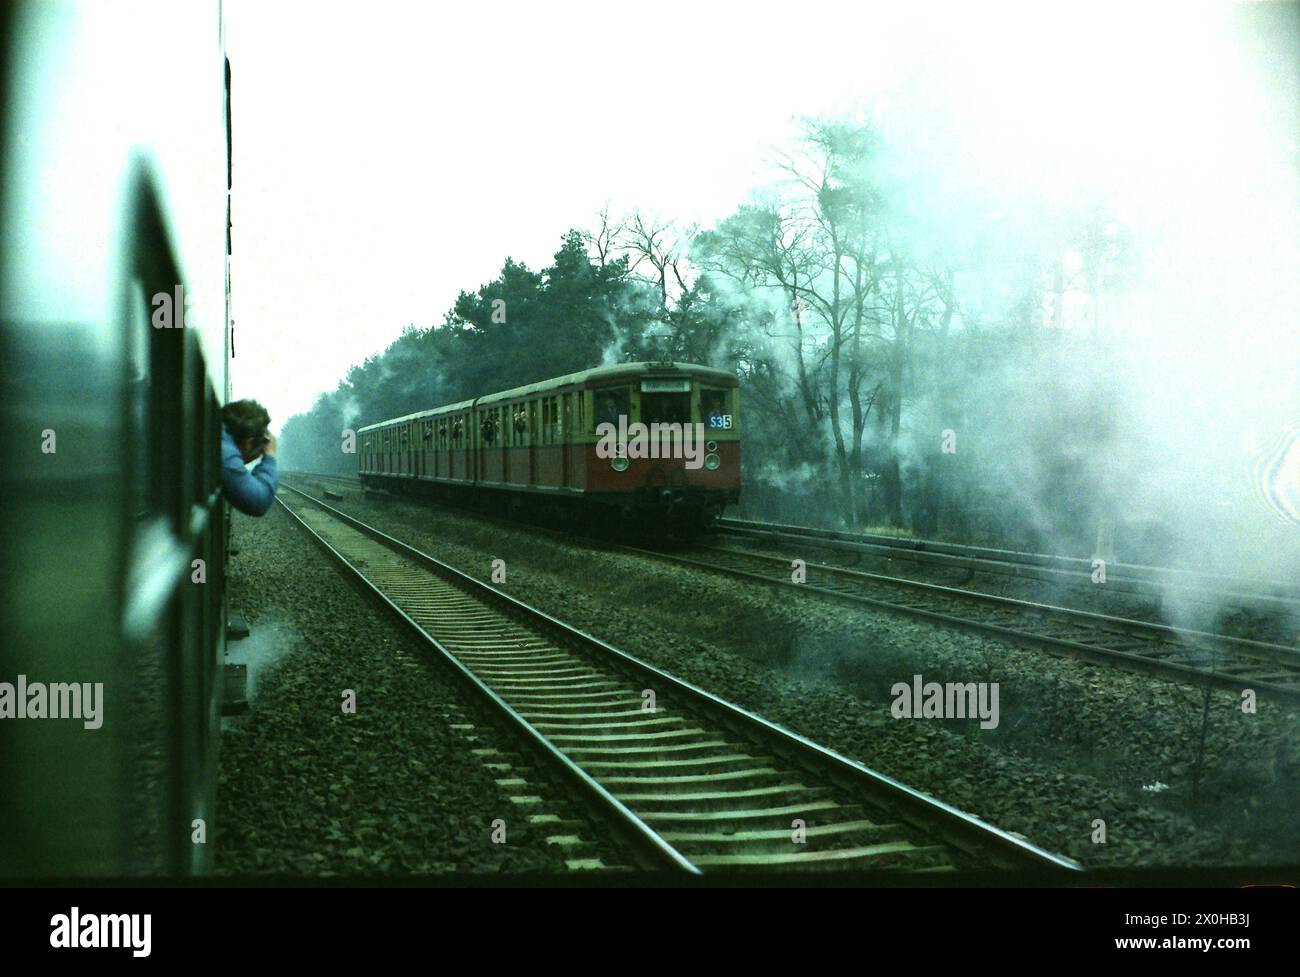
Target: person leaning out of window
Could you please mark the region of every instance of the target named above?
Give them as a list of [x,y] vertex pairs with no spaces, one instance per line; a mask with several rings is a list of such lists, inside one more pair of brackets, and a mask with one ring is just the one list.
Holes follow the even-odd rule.
[[[268,432],[270,416],[263,406],[254,400],[245,399],[228,403],[222,407],[222,477],[223,493],[232,506],[241,512],[256,516],[264,515],[271,508],[278,486],[278,470],[275,457],[278,440]],[[255,461],[259,463],[250,470],[246,466]]]

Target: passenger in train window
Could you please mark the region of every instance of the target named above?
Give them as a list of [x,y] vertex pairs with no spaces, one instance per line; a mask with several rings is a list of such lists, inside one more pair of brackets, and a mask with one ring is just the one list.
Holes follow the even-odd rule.
[[620,399],[616,393],[609,391],[601,391],[596,394],[595,412],[597,425],[604,423],[612,424],[617,426],[620,414],[626,412],[620,403]]
[[[270,509],[278,487],[278,470],[275,456],[278,440],[268,432],[270,417],[265,408],[255,400],[247,399],[225,404],[222,409],[222,484],[225,497],[235,509],[250,515],[262,516]],[[250,471],[245,465],[255,461],[259,463]]]

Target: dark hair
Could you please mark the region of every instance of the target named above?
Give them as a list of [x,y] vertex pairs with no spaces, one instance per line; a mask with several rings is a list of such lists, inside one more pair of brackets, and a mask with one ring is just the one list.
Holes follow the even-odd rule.
[[222,422],[237,444],[250,439],[259,439],[265,435],[270,423],[270,416],[264,407],[255,400],[247,399],[227,403],[222,408]]

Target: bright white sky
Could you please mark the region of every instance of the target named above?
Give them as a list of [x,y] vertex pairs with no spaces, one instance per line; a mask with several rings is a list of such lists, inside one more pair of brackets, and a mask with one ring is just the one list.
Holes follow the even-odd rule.
[[[589,225],[602,204],[708,224],[730,213],[764,178],[764,150],[790,136],[792,119],[876,99],[887,112],[913,92],[961,128],[952,153],[999,188],[1069,189],[1085,179],[1115,183],[1130,217],[1161,220],[1183,212],[1211,186],[1249,184],[1219,198],[1208,215],[1218,236],[1276,231],[1280,243],[1294,245],[1294,172],[1268,146],[1279,120],[1257,99],[1212,10],[1187,4],[1019,5],[834,2],[480,3],[322,3],[225,0],[234,89],[234,248],[231,291],[238,354],[232,365],[233,394],[266,402],[277,427],[339,381],[350,365],[384,348],[408,324],[435,325],[462,288],[474,289],[494,276],[507,255],[543,268],[568,227]],[[1273,185],[1292,188],[1291,198],[1246,199]],[[925,133],[924,116],[896,118],[902,127]]]

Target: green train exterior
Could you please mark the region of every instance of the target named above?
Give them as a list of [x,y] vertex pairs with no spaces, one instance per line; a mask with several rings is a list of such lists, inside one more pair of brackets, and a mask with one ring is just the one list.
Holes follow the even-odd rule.
[[[0,478],[0,684],[47,688],[46,717],[30,715],[39,696],[23,700],[25,716],[0,711],[0,878],[185,877],[206,872],[211,864],[225,625],[226,512],[220,496],[220,409],[228,394],[230,191],[228,69],[221,7],[212,3],[86,4],[29,1],[0,10],[0,357],[5,365],[0,404],[8,444]],[[97,724],[47,714],[74,710],[71,685],[101,689]],[[170,318],[160,317],[163,293],[174,297]]]

